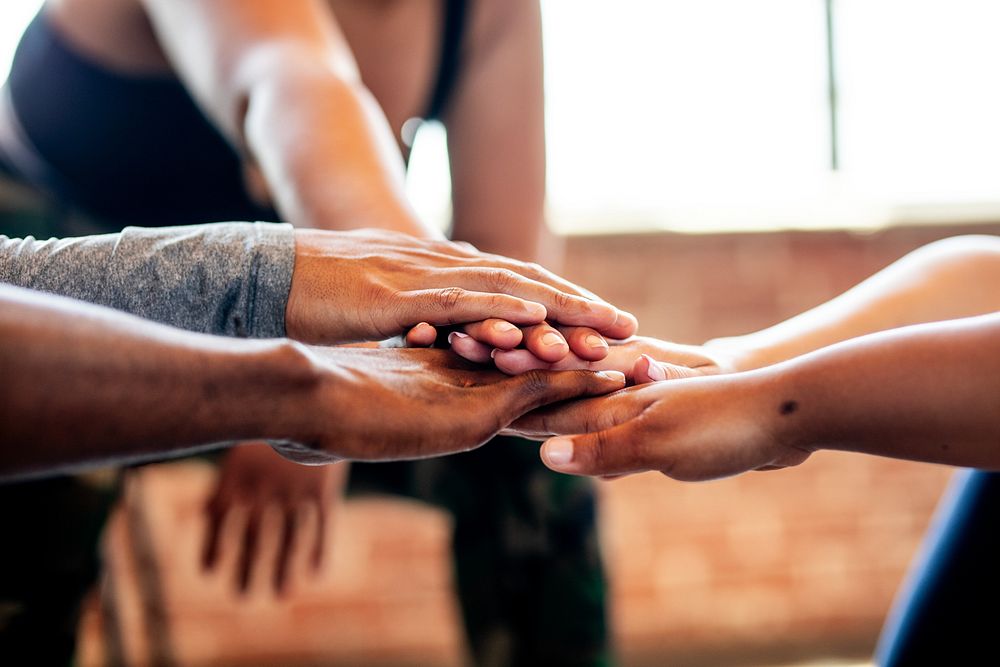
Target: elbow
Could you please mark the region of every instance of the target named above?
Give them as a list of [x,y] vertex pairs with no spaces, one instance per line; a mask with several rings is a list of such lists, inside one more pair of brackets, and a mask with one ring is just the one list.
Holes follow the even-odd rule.
[[265,132],[273,132],[281,121],[275,114],[285,110],[299,115],[315,108],[318,99],[333,94],[351,94],[357,97],[364,88],[357,67],[352,57],[344,58],[309,45],[284,40],[257,45],[242,56],[234,69],[229,95],[229,115],[243,146],[251,145],[254,126],[262,124]]

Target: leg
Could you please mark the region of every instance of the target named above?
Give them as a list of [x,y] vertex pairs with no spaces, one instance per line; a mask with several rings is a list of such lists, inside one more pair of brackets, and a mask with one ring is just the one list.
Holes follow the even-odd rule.
[[468,454],[410,464],[355,465],[352,471],[352,490],[389,490],[439,505],[454,514],[455,528],[453,545],[458,593],[470,647],[478,665],[604,665],[610,663],[605,610],[605,587],[596,534],[595,494],[590,480],[551,473],[538,460],[537,443],[501,436],[482,448]]
[[965,470],[956,476],[939,509],[922,549],[884,627],[876,655],[876,663],[885,667],[918,664],[984,664],[995,662],[999,653],[995,645],[996,615],[993,611],[1000,595],[1000,474]]

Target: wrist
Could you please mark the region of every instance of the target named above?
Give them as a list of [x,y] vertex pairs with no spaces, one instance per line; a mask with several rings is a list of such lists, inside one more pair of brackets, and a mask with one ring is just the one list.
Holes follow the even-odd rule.
[[260,439],[310,444],[315,438],[312,419],[321,381],[317,367],[305,347],[287,338],[250,343],[249,347],[230,354],[222,364],[221,385],[239,390],[222,392],[217,389],[205,393],[215,398],[216,405],[203,412],[218,425],[217,439]]
[[758,350],[747,344],[744,338],[739,336],[712,339],[703,343],[702,347],[708,352],[715,361],[723,374],[755,370],[763,366],[758,358]]
[[764,416],[765,426],[772,440],[785,457],[798,458],[797,463],[820,448],[817,444],[818,406],[814,396],[810,395],[800,367],[794,361],[769,365],[740,374],[754,385],[753,390],[758,397],[757,404],[759,413]]

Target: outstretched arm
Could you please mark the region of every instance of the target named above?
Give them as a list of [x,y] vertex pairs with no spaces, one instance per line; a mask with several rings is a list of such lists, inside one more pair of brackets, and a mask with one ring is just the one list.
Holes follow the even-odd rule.
[[543,460],[554,469],[575,474],[618,475],[655,469],[680,480],[701,480],[800,463],[817,449],[838,449],[915,460],[1000,470],[1000,313],[905,327],[853,339],[776,365],[749,372],[656,383],[526,417],[514,426],[537,437],[588,432],[549,440],[543,448]]
[[344,232],[293,229],[289,226],[261,223],[221,223],[156,229],[129,228],[117,234],[40,241],[0,237],[0,282],[81,299],[189,330],[234,336],[265,337],[289,336],[305,342],[331,344],[390,338],[421,322],[446,325],[500,317],[519,324],[538,324],[546,318],[587,326],[608,326],[617,320],[618,310],[585,297],[580,289],[541,268],[502,257],[483,254],[459,244],[375,230]]
[[850,338],[907,325],[965,317],[993,312],[1000,308],[1000,237],[982,235],[955,237],[929,244],[909,254],[843,294],[817,307],[767,329],[749,335],[710,342],[709,347],[734,353],[733,362],[736,370],[756,368],[787,359]]
[[294,403],[307,401],[317,382],[308,362],[292,343],[284,340],[250,341],[208,336],[170,328],[82,302],[0,284],[0,394],[0,476],[48,471],[86,463],[135,460],[163,454],[177,454],[211,443],[254,437],[295,438],[300,410]]
[[[991,236],[963,236],[932,243],[913,252],[841,295],[815,308],[756,333],[711,341],[702,347],[681,345],[649,338],[637,338],[613,346],[607,358],[595,363],[570,355],[556,363],[547,363],[520,350],[498,352],[493,359],[499,369],[513,374],[532,369],[602,368],[623,371],[638,383],[658,380],[757,369],[857,336],[909,325],[979,315],[1000,310],[1000,238]],[[476,359],[477,347],[467,339],[453,342],[454,351],[467,358]],[[637,362],[643,353],[649,358]]]
[[319,0],[276,2],[268,0],[143,0],[155,31],[171,62],[208,116],[261,170],[270,194],[284,219],[297,225],[333,229],[373,227],[400,231],[419,236],[440,237],[440,233],[421,223],[408,204],[403,191],[403,161],[385,115],[363,82],[348,44],[327,4]]
[[536,373],[513,378],[469,366],[443,350],[311,348],[283,339],[257,341],[217,337],[175,329],[86,303],[0,284],[0,477],[45,472],[97,462],[132,461],[236,440],[265,439],[278,445],[283,453],[304,462],[326,462],[343,458],[371,460],[417,458],[467,450],[485,442],[521,414],[550,402],[610,392],[624,386],[624,376],[598,373]]

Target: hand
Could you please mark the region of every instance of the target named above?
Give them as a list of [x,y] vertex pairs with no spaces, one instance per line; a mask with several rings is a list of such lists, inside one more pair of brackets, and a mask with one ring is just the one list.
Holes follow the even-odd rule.
[[[347,464],[317,467],[300,466],[284,459],[264,443],[244,443],[229,450],[223,458],[215,489],[207,505],[208,529],[204,544],[203,563],[207,570],[215,569],[219,563],[221,549],[238,550],[239,556],[232,559],[237,570],[235,580],[238,591],[245,592],[250,584],[251,574],[259,567],[261,532],[266,512],[277,511],[283,523],[272,575],[273,589],[280,594],[285,591],[292,560],[293,545],[308,549],[309,557],[301,564],[314,575],[321,566],[335,506],[341,498],[346,479]],[[243,520],[240,526],[243,534],[233,539],[234,544],[222,545],[222,528],[233,513],[238,513]],[[310,522],[302,517],[315,517]]]
[[539,325],[547,319],[565,324],[591,327],[612,336],[629,336],[636,328],[635,318],[601,301],[590,294],[538,266],[476,251],[471,245],[439,240],[420,239],[399,233],[374,230],[336,232],[296,229],[296,257],[286,314],[286,327],[289,337],[309,343],[328,344],[387,339],[403,333],[422,322],[432,326],[471,323],[496,318],[520,325]]
[[605,357],[595,360],[582,357],[575,351],[592,334],[586,328],[563,328],[566,340],[581,341],[572,346],[573,350],[556,362],[547,362],[530,349],[493,350],[468,336],[452,335],[451,347],[454,352],[471,361],[488,364],[492,360],[498,369],[508,374],[515,375],[531,370],[614,370],[624,373],[629,381],[637,384],[650,381],[717,374],[731,371],[730,357],[724,352],[703,347],[673,343],[653,338],[635,336],[625,341],[611,341]]
[[684,379],[633,387],[605,397],[577,401],[566,406],[543,409],[517,420],[511,430],[528,437],[541,438],[559,434],[542,445],[541,457],[552,470],[573,474],[612,477],[653,470],[682,481],[710,480],[752,470],[764,470],[796,465],[804,461],[812,451],[785,442],[779,420],[793,419],[797,405],[781,396],[770,371]]
[[383,349],[306,347],[321,378],[313,400],[301,406],[306,432],[295,436],[292,443],[273,443],[280,453],[300,463],[324,463],[340,459],[367,460],[414,459],[467,451],[483,444],[524,413],[550,403],[581,397],[605,394],[623,388],[626,380],[621,373],[577,371],[563,372],[533,371],[514,377],[470,363],[443,349]]

